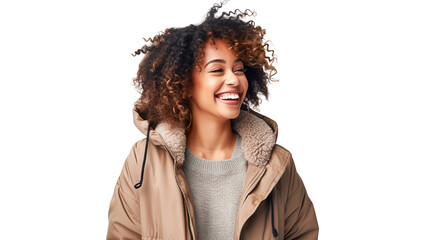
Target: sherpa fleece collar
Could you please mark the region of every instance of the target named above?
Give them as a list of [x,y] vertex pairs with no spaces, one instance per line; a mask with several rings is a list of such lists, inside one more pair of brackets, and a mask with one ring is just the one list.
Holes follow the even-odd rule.
[[[246,106],[243,106],[238,117],[232,120],[232,127],[241,137],[241,147],[248,162],[250,162],[258,166],[266,165],[270,158],[272,150],[276,142],[278,133],[276,122],[269,118],[253,111],[250,112],[246,110]],[[150,130],[150,140],[153,144],[162,146],[166,145],[173,155],[176,160],[178,165],[182,165],[185,159],[186,142],[185,129],[169,125],[169,124],[162,122],[155,126],[154,130]],[[134,125],[144,134],[147,134],[148,121],[138,114],[134,105],[133,112]]]

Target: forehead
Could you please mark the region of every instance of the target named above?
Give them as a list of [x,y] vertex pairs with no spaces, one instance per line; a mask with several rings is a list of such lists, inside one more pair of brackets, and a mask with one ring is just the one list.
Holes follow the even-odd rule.
[[235,61],[237,58],[236,54],[232,51],[224,40],[218,39],[214,39],[214,44],[207,42],[204,47],[204,62],[208,62],[212,59],[222,59],[226,61],[230,60]]

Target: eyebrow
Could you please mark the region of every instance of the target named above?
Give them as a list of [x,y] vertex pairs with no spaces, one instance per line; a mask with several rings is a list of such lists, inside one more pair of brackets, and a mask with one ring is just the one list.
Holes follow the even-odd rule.
[[[222,59],[214,59],[205,64],[204,68],[206,68],[209,64],[214,63],[226,63],[226,61]],[[240,62],[244,62],[240,59],[236,59],[234,62],[235,63]]]

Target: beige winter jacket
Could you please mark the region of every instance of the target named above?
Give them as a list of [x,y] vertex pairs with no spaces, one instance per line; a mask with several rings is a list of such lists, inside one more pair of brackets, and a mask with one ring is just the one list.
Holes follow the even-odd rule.
[[[185,159],[186,138],[183,130],[160,122],[153,130],[151,125],[148,138],[139,141],[134,144],[127,158],[114,190],[109,211],[109,222],[107,236],[107,240],[120,239],[174,239],[179,240],[190,239],[197,240],[193,203],[189,187],[181,167]],[[249,113],[243,105],[240,115],[232,121],[232,128],[242,137],[242,148],[248,163],[247,173],[236,217],[234,240],[288,239],[315,240],[318,236],[318,225],[314,208],[303,183],[297,172],[290,152],[276,143],[278,131],[277,124],[271,119],[253,111]],[[134,107],[133,112],[135,125],[143,133],[147,135],[148,121],[138,114]],[[136,189],[134,186],[142,180],[141,188]]]

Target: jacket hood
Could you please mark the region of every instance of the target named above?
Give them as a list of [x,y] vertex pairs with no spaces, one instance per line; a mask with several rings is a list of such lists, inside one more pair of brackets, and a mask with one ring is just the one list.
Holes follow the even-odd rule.
[[[241,147],[248,162],[250,162],[258,166],[265,166],[270,159],[272,150],[276,142],[278,133],[278,127],[275,121],[259,113],[253,111],[245,105],[242,105],[239,116],[236,118],[231,120],[232,129],[241,136]],[[173,155],[178,165],[182,165],[185,159],[186,141],[185,129],[176,126],[172,126],[166,122],[162,122],[154,127],[150,125],[150,142],[163,148],[167,147]],[[145,135],[148,133],[148,121],[143,111],[142,116],[138,113],[134,105],[133,112],[133,120],[136,127]]]

